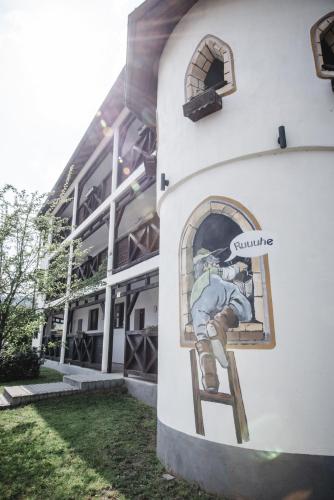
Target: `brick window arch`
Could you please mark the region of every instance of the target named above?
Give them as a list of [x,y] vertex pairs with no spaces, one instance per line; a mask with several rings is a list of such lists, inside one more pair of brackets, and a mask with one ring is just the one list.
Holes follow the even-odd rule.
[[324,16],[315,23],[311,29],[311,39],[317,75],[321,78],[332,79],[334,78],[334,11]]
[[[187,69],[185,79],[185,98],[186,102],[208,89],[208,88],[213,87],[219,95],[226,95],[230,94],[236,90],[233,55],[232,51],[229,45],[213,35],[206,35],[198,45],[192,57]],[[216,77],[221,72],[221,78]]]
[[[233,236],[248,231],[262,229],[255,218],[244,206],[232,199],[221,197],[210,197],[200,204],[193,212],[186,223],[181,237],[179,254],[180,260],[179,264],[180,290],[180,317],[181,331],[180,342],[182,347],[193,347],[196,338],[194,333],[190,308],[190,300],[195,279],[194,264],[194,258],[199,248],[205,247],[210,251],[214,250],[219,246],[226,246],[229,242],[210,242],[210,231],[217,237],[217,223],[222,222],[224,227],[232,228]],[[253,312],[253,316],[250,322],[240,322],[238,327],[229,330],[227,336],[228,340],[227,345],[232,348],[265,348],[269,349],[275,347],[275,340],[270,281],[268,255],[258,257],[247,258],[247,269],[244,283],[238,278],[234,282],[249,299]],[[230,255],[229,250],[225,259]],[[200,241],[197,241],[200,234]]]

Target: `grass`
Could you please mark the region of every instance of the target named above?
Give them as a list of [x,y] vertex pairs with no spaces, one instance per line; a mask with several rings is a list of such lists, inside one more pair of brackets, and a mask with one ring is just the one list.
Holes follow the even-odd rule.
[[98,393],[74,395],[56,399],[43,401],[20,408],[0,412],[0,492],[1,500],[10,499],[53,499],[57,500],[66,499],[124,499],[201,499],[206,500],[216,498],[201,491],[195,486],[178,479],[167,481],[161,477],[165,471],[157,459],[155,452],[156,419],[154,410],[126,394]]
[[60,373],[52,369],[44,367],[40,367],[40,375],[38,378],[15,381],[9,382],[5,382],[1,385],[0,383],[0,394],[2,394],[4,386],[22,385],[35,384],[55,382],[63,381],[63,374]]

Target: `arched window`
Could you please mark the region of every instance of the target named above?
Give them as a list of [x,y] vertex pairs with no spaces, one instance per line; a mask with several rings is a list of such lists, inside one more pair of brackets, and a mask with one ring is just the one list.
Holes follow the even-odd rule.
[[331,12],[320,19],[311,29],[311,39],[315,62],[317,75],[321,78],[334,79],[334,12]]
[[211,35],[206,35],[202,40],[197,47],[188,66],[185,78],[185,98],[187,102],[194,97],[202,93],[210,88],[214,88],[219,95],[228,95],[236,90],[234,71],[233,55],[230,46],[216,37]]
[[[230,328],[227,334],[227,346],[234,348],[273,348],[275,344],[275,339],[271,297],[268,257],[266,256],[248,258],[236,257],[232,260],[228,261],[230,254],[230,244],[233,238],[242,232],[261,229],[255,218],[247,209],[237,202],[228,198],[216,197],[210,197],[196,208],[186,223],[181,239],[180,248],[180,311],[181,333],[181,347],[192,347],[196,339],[194,331],[191,311],[192,305],[201,294],[201,289],[209,284],[200,282],[206,279],[203,272],[202,279],[199,267],[203,261],[202,257],[213,256],[218,269],[213,272],[219,273],[223,280],[237,286],[243,297],[238,297],[247,302],[247,318],[240,321],[238,327]],[[231,289],[236,287],[228,285]]]

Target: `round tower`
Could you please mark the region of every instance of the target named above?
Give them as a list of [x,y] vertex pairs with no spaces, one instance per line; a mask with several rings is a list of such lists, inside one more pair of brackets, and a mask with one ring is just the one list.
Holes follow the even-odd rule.
[[170,35],[160,59],[158,74],[158,179],[164,173],[158,203],[161,225],[160,256],[158,428],[158,457],[175,474],[197,482],[209,491],[242,498],[298,498],[329,498],[333,488],[333,430],[334,332],[332,323],[334,296],[332,260],[333,256],[334,114],[334,2],[330,0],[240,0],[232,1],[199,0],[182,18]]

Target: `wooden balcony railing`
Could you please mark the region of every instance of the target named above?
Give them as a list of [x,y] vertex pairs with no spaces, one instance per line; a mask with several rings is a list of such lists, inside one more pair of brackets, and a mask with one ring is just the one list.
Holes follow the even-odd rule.
[[129,376],[133,375],[147,380],[157,382],[158,358],[158,331],[156,327],[151,329],[134,331],[127,331],[126,334],[125,350],[124,367],[124,375]]
[[156,151],[156,133],[155,129],[142,125],[138,130],[137,136],[134,140],[130,148],[124,151],[124,145],[127,141],[127,131],[131,129],[131,124],[134,123],[130,121],[121,134],[120,141],[120,155],[118,161],[118,172],[117,187],[137,168]]
[[94,186],[90,189],[86,195],[85,199],[78,209],[77,221],[77,225],[80,225],[89,215],[93,213],[104,200],[110,195],[111,191],[111,172],[98,186]]
[[67,352],[68,359],[71,363],[92,368],[99,368],[101,363],[102,355],[103,332],[96,332],[93,334],[89,334],[82,332],[74,334],[68,336],[68,354]]
[[126,235],[115,240],[114,256],[114,269],[122,268],[124,266],[132,265],[151,256],[159,250],[159,218],[156,213],[153,218],[140,225]]
[[[96,275],[97,272],[101,270],[107,262],[107,247],[99,253],[95,257],[90,257],[79,266],[73,269],[72,274],[78,278],[76,279],[85,280],[91,278]],[[107,271],[104,273],[107,274]]]

